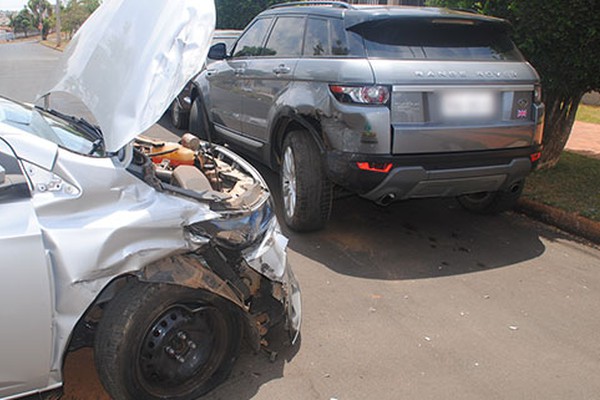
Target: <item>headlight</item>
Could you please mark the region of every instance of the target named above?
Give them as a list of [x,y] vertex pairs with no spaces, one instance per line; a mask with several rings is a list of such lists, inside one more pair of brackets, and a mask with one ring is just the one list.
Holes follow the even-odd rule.
[[273,210],[272,201],[269,196],[261,205],[250,210],[246,210],[221,212],[221,217],[214,219],[197,223],[187,227],[190,234],[211,240],[224,247],[234,249],[238,249],[246,247],[263,237],[268,227],[270,222],[275,216]]

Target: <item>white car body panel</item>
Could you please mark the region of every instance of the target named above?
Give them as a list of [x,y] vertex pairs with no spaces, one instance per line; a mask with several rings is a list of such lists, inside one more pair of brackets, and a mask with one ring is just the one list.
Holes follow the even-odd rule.
[[[66,92],[81,100],[95,117],[103,132],[106,151],[113,152],[118,150],[159,120],[172,101],[190,79],[197,74],[208,52],[215,25],[215,9],[213,0],[146,0],[142,2],[123,0],[105,0],[73,38],[67,48],[55,75],[50,81],[42,96],[56,92]],[[131,23],[134,15],[136,23]]]

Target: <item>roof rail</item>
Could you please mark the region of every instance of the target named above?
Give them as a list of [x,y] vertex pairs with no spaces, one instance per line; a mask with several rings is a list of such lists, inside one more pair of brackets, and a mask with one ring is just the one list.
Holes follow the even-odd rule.
[[291,2],[281,3],[272,5],[267,9],[274,9],[287,7],[298,6],[326,5],[331,5],[329,6],[350,9],[354,9],[351,5],[345,2],[339,1],[293,1]]
[[451,7],[450,10],[456,11],[469,13],[474,14],[480,14],[477,10],[470,8],[457,8]]

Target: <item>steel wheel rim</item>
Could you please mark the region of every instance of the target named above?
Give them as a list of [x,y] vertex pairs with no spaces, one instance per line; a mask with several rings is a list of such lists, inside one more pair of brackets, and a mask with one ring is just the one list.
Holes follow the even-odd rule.
[[183,305],[174,305],[159,315],[149,326],[142,339],[136,360],[136,373],[141,384],[148,392],[158,397],[178,395],[190,393],[196,389],[199,382],[209,379],[224,359],[227,348],[227,332],[225,319],[219,311],[212,307],[202,307],[192,310]]
[[282,173],[282,191],[286,216],[289,218],[293,217],[296,205],[296,199],[297,187],[294,157],[291,147],[287,147],[284,153]]

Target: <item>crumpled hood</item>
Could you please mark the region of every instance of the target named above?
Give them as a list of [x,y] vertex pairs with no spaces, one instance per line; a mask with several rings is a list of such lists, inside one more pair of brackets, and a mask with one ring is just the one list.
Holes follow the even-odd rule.
[[204,63],[209,47],[215,24],[215,9],[214,0],[105,0],[79,30],[63,54],[54,77],[39,97],[56,92],[66,92],[80,99],[95,117],[103,133],[106,150],[110,152],[117,151],[159,120],[172,101],[194,75],[198,73]]

